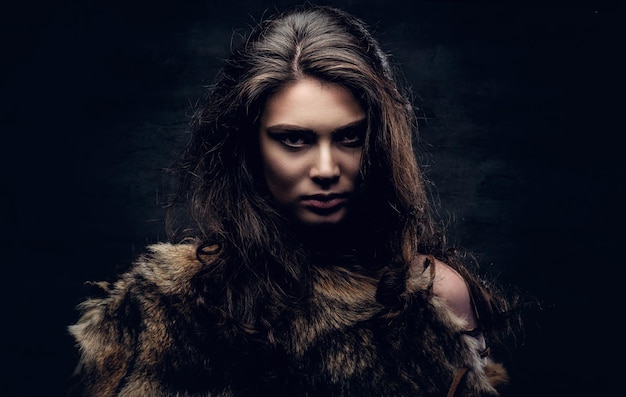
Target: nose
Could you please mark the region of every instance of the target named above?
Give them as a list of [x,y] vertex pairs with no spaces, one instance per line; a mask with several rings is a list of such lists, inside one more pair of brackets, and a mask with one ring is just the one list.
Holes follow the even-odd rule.
[[340,175],[340,168],[333,155],[333,149],[331,144],[321,144],[318,148],[314,162],[311,168],[310,174],[311,178],[319,183],[327,184],[336,181]]

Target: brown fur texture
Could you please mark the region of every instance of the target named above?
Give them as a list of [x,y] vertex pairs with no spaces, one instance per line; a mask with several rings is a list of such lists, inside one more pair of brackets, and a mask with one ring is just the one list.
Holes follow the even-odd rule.
[[463,368],[468,369],[458,386],[454,396],[497,396],[496,387],[506,382],[506,371],[500,365],[479,357],[476,340],[462,333],[464,322],[452,314],[441,300],[430,293],[431,277],[429,272],[412,269],[407,287],[409,307],[399,316],[387,316],[390,310],[375,300],[377,280],[339,267],[314,268],[312,295],[296,310],[283,312],[273,327],[272,341],[261,334],[218,322],[220,305],[206,300],[193,285],[193,278],[205,265],[196,259],[196,247],[192,244],[160,244],[149,247],[149,253],[141,257],[133,268],[112,285],[102,283],[103,297],[89,299],[80,305],[81,319],[69,328],[80,351],[80,360],[76,369],[74,394],[88,396],[298,396],[446,396],[456,374]]

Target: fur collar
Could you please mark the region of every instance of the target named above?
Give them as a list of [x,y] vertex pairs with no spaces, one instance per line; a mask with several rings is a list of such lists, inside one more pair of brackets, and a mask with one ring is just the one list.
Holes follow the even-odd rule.
[[339,268],[315,268],[311,297],[296,310],[282,310],[275,315],[276,323],[267,325],[272,334],[260,334],[234,319],[225,320],[220,311],[224,302],[210,302],[194,288],[193,278],[207,266],[197,260],[195,244],[162,244],[149,246],[147,254],[138,259],[133,267],[113,284],[97,283],[102,293],[87,300],[79,306],[81,318],[69,328],[80,350],[80,360],[75,373],[77,395],[120,396],[242,396],[277,395],[310,396],[446,396],[460,372],[457,393],[464,396],[497,396],[495,387],[506,381],[506,372],[501,366],[479,357],[476,340],[462,332],[464,323],[447,309],[442,301],[430,293],[431,274],[412,267],[405,294],[407,304],[400,315],[389,316],[392,310],[376,301],[376,280]]

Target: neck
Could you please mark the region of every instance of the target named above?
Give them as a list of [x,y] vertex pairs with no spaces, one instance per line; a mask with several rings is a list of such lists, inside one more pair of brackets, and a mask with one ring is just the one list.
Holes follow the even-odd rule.
[[358,222],[345,221],[339,224],[327,225],[297,225],[294,229],[296,238],[309,255],[312,263],[317,266],[325,266],[336,265],[350,267],[356,266],[371,268],[375,260],[374,251],[375,245],[372,239],[372,234]]

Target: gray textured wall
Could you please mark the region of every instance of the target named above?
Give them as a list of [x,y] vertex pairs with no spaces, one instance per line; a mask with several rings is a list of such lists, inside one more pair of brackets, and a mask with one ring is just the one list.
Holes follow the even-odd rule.
[[[454,240],[477,254],[485,270],[540,297],[546,308],[529,319],[527,344],[512,353],[515,396],[569,396],[608,395],[616,385],[617,370],[597,366],[618,348],[617,327],[603,314],[617,302],[615,284],[622,222],[616,195],[624,178],[619,146],[622,127],[613,120],[619,110],[612,94],[617,88],[617,31],[622,9],[607,2],[445,2],[357,1],[330,1],[364,18],[376,31],[383,45],[401,65],[426,118],[421,125],[424,166],[435,185]],[[133,2],[111,1],[30,3],[6,8],[2,18],[3,72],[0,76],[0,128],[2,132],[1,202],[2,334],[0,341],[0,395],[48,396],[61,394],[77,355],[63,327],[75,320],[74,306],[85,296],[84,280],[110,279],[148,244],[163,237],[158,197],[162,172],[185,140],[190,104],[198,99],[228,52],[232,29],[244,29],[274,4],[281,7],[290,1],[175,2],[138,0]]]

